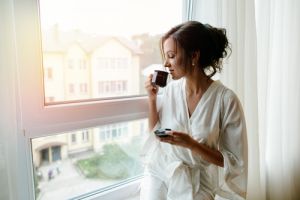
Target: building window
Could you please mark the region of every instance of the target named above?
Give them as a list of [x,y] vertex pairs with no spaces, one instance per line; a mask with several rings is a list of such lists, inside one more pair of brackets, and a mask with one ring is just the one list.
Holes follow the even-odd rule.
[[75,89],[74,84],[69,84],[69,89],[68,87],[69,91],[69,94],[74,94],[75,93]]
[[104,129],[100,129],[99,134],[99,141],[102,142],[106,140],[106,133]]
[[83,94],[87,94],[88,90],[87,92],[87,83],[80,83],[80,93]]
[[111,127],[112,138],[116,138],[117,136],[117,130],[115,125]]
[[88,130],[85,130],[81,132],[82,137],[82,141],[84,142],[88,142],[89,140],[89,134]]
[[121,58],[123,57],[115,58],[101,57],[97,59],[97,67],[101,69],[108,70],[123,70],[128,68],[128,59],[130,58]]
[[72,144],[75,144],[77,141],[76,137],[76,133],[72,133],[71,136],[71,140]]
[[74,69],[74,60],[73,59],[69,59],[68,62],[68,68],[70,69]]
[[82,59],[80,59],[79,62],[79,69],[87,69],[86,62],[86,60]]
[[118,94],[123,93],[121,94],[126,95],[128,90],[127,85],[127,80],[116,80],[112,81],[99,81],[98,84],[98,93],[101,97],[101,95],[114,94]]
[[46,70],[46,74],[47,80],[52,80],[53,78],[53,69],[51,67],[47,67],[49,68],[46,68],[45,72]]

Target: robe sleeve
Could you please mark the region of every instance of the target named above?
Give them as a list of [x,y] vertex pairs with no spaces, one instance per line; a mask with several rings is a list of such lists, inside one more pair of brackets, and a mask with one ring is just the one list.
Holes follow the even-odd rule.
[[[247,134],[245,120],[243,110],[239,100],[237,96],[230,89],[226,89],[221,100],[221,112],[220,116],[221,124],[221,129],[219,143],[219,149],[223,156],[224,160],[223,177],[223,181],[220,181],[226,184],[221,185],[221,190],[228,194],[235,196],[235,198],[230,199],[246,199],[247,183],[247,172],[248,160],[247,153],[248,155],[247,140]],[[227,195],[221,195],[220,196],[226,197]]]

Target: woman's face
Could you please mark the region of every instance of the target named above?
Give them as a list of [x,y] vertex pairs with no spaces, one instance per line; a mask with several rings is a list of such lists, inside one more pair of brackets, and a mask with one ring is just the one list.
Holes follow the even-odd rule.
[[176,80],[181,78],[186,74],[184,65],[183,67],[182,64],[182,53],[180,50],[180,49],[173,39],[174,38],[169,38],[164,41],[163,46],[164,55],[165,59],[164,66],[168,68],[172,77],[172,79]]

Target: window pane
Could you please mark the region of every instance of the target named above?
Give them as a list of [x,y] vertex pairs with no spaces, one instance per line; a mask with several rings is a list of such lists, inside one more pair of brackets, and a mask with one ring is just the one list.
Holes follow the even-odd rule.
[[84,100],[96,98],[100,98],[119,97],[145,94],[144,85],[145,78],[143,72],[161,65],[161,59],[159,47],[159,39],[162,33],[182,21],[182,0],[61,0],[40,0],[40,11],[42,35],[43,60],[44,76],[45,98],[46,103],[76,100]]
[[146,119],[138,120],[113,124],[75,131],[44,137],[32,139],[32,152],[34,171],[36,199],[48,200],[57,199],[67,199],[98,190],[104,187],[119,183],[125,180],[142,174],[143,171],[139,156],[141,149],[142,140],[148,126]]

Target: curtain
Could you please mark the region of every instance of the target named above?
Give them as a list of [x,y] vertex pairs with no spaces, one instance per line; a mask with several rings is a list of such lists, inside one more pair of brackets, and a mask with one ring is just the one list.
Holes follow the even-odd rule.
[[297,190],[300,186],[300,156],[297,155],[300,149],[300,81],[298,77],[300,70],[297,64],[297,55],[300,55],[300,11],[300,1],[294,0],[229,0],[225,1],[217,0],[190,0],[192,14],[189,19],[197,20],[203,23],[208,23],[214,26],[226,28],[232,51],[230,58],[224,61],[224,68],[219,77],[222,82],[237,93],[244,107],[248,133],[248,192],[247,199],[252,200],[275,199],[296,199],[300,194]]
[[192,19],[197,20],[203,23],[208,23],[214,26],[224,28],[226,29],[228,38],[232,49],[230,56],[223,61],[223,70],[219,76],[223,84],[232,89],[236,92],[240,99],[244,109],[247,126],[248,136],[248,192],[247,199],[259,200],[263,198],[263,192],[261,192],[261,188],[259,160],[259,150],[258,127],[258,114],[257,85],[256,76],[257,72],[256,41],[255,16],[254,7],[254,1],[250,0],[244,1],[239,0],[233,1],[210,0],[210,1],[199,0],[193,2]]
[[300,55],[300,15],[299,11],[300,7],[300,2],[296,0],[266,0],[262,1],[256,1],[258,49],[258,55],[257,53],[259,71],[258,76],[258,95],[260,104],[259,113],[261,140],[265,147],[261,153],[261,157],[265,160],[262,167],[266,177],[266,189],[267,199],[299,199],[300,193],[300,186],[299,182],[300,178],[300,157],[298,153],[300,150],[300,128],[299,124],[300,120],[300,80],[298,77],[300,70],[297,57]]

